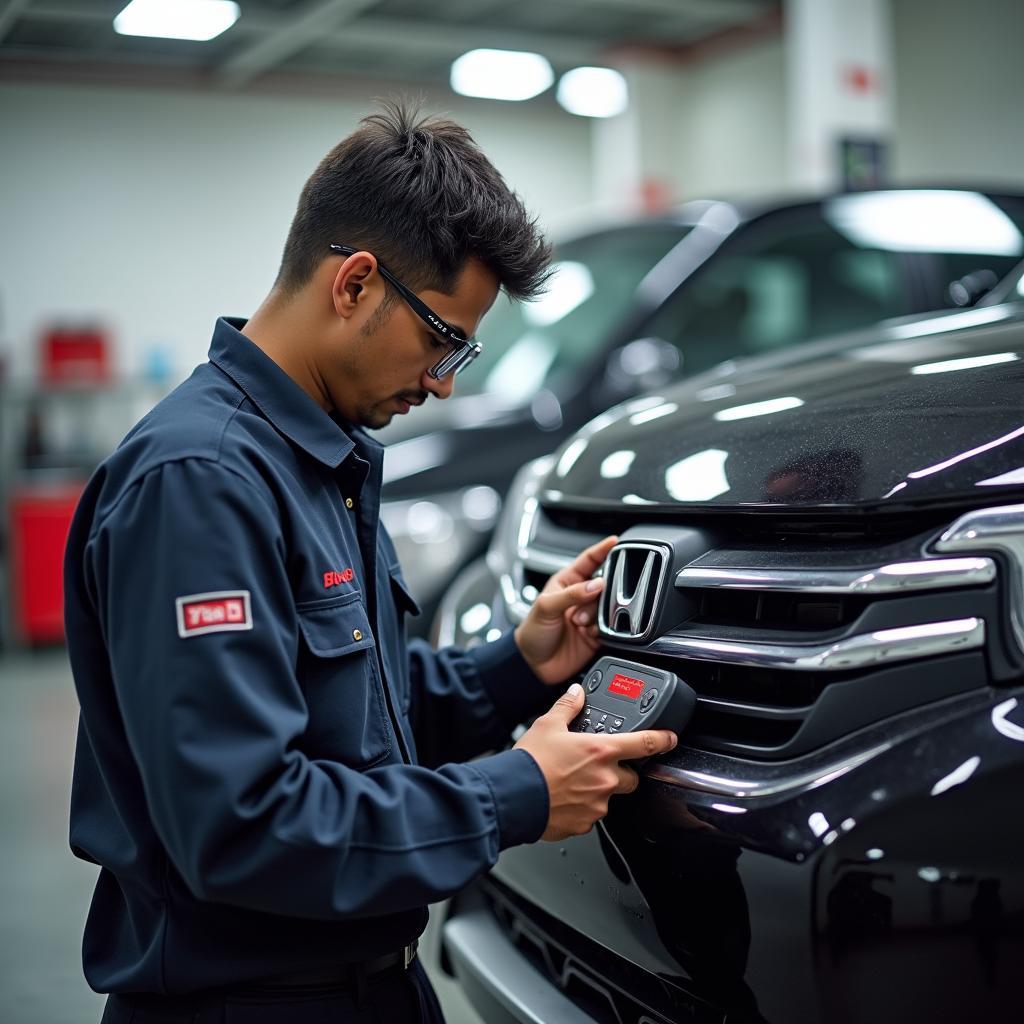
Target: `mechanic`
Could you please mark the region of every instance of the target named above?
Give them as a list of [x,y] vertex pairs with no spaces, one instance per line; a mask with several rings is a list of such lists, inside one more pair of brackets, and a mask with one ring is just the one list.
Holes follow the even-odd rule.
[[91,987],[108,995],[103,1022],[440,1022],[440,1009],[414,951],[431,903],[449,897],[491,866],[507,846],[587,832],[613,796],[636,788],[637,774],[620,761],[669,750],[676,740],[668,731],[585,737],[566,728],[582,705],[582,689],[574,685],[508,750],[502,750],[514,725],[550,707],[553,689],[589,663],[598,647],[593,609],[603,581],[593,578],[615,538],[594,545],[552,578],[517,631],[470,652],[405,642],[404,616],[417,610],[379,516],[383,450],[367,433],[426,400],[451,395],[454,373],[480,351],[472,335],[501,287],[515,300],[537,295],[545,280],[551,251],[522,205],[461,126],[389,104],[331,150],[304,186],[274,288],[250,321],[218,319],[207,362],[141,421],[96,472],[82,497],[69,537],[65,569],[68,646],[81,709],[71,808],[71,849],[101,868],[84,936],[84,968]]

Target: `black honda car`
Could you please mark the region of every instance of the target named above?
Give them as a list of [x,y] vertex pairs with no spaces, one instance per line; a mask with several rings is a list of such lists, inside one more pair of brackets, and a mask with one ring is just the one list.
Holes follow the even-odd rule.
[[613,799],[609,815],[582,837],[506,850],[492,873],[451,904],[443,932],[445,960],[486,1022],[866,1024],[1020,1021],[1024,933],[1024,283],[1018,273],[983,307],[885,325],[727,367],[609,411],[518,476],[487,559],[465,573],[445,598],[441,639],[480,642],[521,618],[547,575],[592,541],[615,532],[599,619],[606,653],[637,670],[668,669],[697,692],[696,710],[675,751],[644,766],[638,793]]
[[382,517],[397,546],[408,582],[426,614],[418,622],[429,625],[438,598],[457,572],[485,549],[511,477],[525,462],[546,453],[604,409],[635,395],[705,370],[726,359],[768,353],[818,335],[865,326],[885,318],[968,303],[1006,274],[1023,254],[1024,196],[953,189],[903,189],[769,203],[690,202],[663,216],[592,229],[559,245],[550,290],[536,302],[515,305],[501,298],[479,327],[483,355],[459,378],[453,398],[398,418],[380,437],[387,444]]

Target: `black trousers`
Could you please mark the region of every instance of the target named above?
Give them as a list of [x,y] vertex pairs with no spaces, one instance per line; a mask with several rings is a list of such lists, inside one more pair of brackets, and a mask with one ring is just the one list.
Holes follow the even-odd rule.
[[320,986],[300,991],[276,991],[264,989],[213,996],[209,998],[197,997],[190,1005],[188,1000],[168,1000],[164,1002],[155,997],[108,996],[101,1024],[444,1024],[443,1015],[432,987],[420,962],[416,959],[408,970],[388,970],[369,977],[360,985],[334,988]]

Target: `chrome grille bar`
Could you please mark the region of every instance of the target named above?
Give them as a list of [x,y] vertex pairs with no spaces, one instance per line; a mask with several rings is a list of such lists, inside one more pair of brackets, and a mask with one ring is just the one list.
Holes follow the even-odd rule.
[[982,509],[964,515],[945,531],[935,546],[939,552],[950,553],[977,550],[995,550],[1001,552],[1009,561],[1011,568],[1008,578],[1010,597],[1011,622],[1015,641],[1020,650],[1024,652],[1024,504]]
[[814,672],[855,670],[900,661],[954,653],[983,647],[985,642],[985,622],[975,617],[881,630],[846,638],[827,644],[783,644],[722,640],[669,633],[642,650],[677,657],[755,667]]
[[755,780],[721,776],[660,763],[655,763],[645,769],[644,774],[648,777],[693,791],[738,799],[753,799],[783,795],[792,795],[818,787],[844,775],[890,749],[893,744],[886,742],[833,761],[821,761],[812,768],[797,769],[785,774]]
[[735,567],[686,566],[677,574],[674,585],[678,588],[726,589],[809,594],[870,594],[874,595],[984,585],[996,579],[996,566],[992,559],[984,557],[945,559],[927,559],[891,564],[868,570],[764,569]]

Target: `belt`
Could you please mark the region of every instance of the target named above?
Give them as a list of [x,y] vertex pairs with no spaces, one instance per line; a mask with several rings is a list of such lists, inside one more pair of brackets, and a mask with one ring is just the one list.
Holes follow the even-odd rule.
[[370,960],[329,966],[306,972],[292,973],[221,989],[197,993],[186,996],[168,996],[138,993],[112,994],[109,999],[115,1004],[134,1010],[162,1010],[166,1012],[194,1012],[218,999],[244,995],[286,997],[292,994],[297,996],[304,992],[328,993],[349,990],[364,992],[371,981],[387,972],[399,969],[404,972],[416,960],[418,941],[414,939],[410,944],[397,951]]
[[247,985],[246,989],[257,990],[268,988],[275,989],[351,983],[399,968],[403,971],[408,969],[417,956],[418,940],[414,940],[400,950],[370,960],[329,966],[305,972],[297,972],[271,978],[253,985]]

